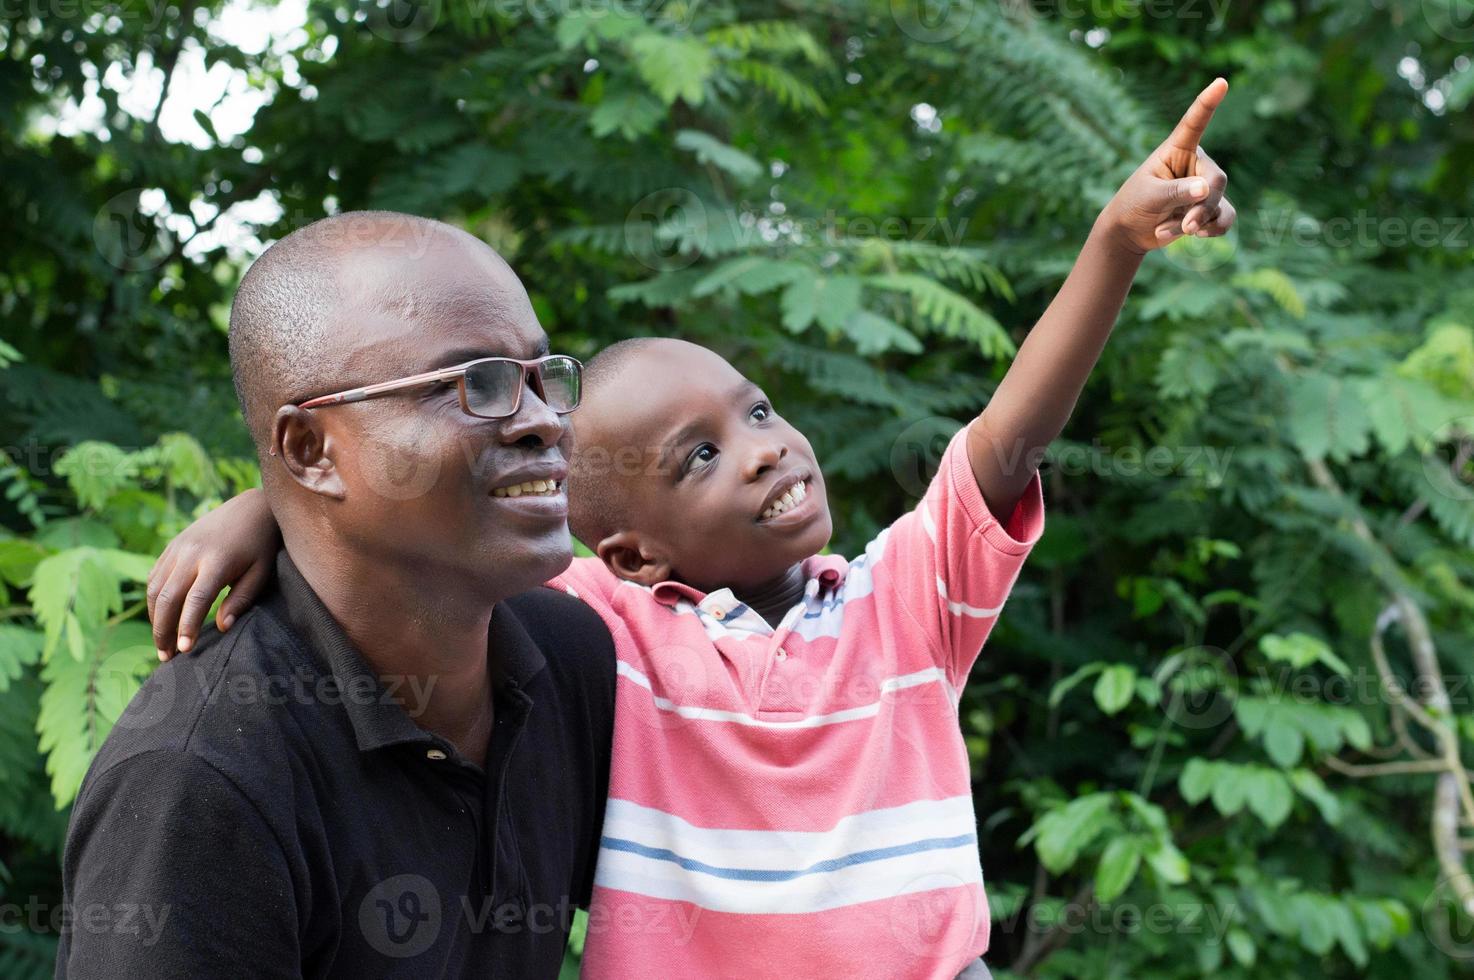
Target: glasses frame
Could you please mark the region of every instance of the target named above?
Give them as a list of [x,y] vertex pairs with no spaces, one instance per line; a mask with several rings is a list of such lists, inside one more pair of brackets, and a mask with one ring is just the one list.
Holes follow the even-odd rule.
[[[583,364],[576,357],[560,354],[551,354],[529,360],[504,357],[480,358],[454,366],[312,398],[295,404],[300,408],[307,409],[359,402],[430,384],[456,382],[461,407],[464,414],[483,419],[502,419],[514,416],[520,409],[523,393],[531,382],[538,397],[547,403],[542,381],[542,365],[551,360],[567,360],[575,364],[580,381],[578,400],[568,409],[550,409],[559,415],[566,415],[577,409],[581,401]],[[515,364],[521,368],[518,387],[511,410],[504,414],[488,415],[472,411],[467,398],[465,375],[470,368],[489,362],[505,362]]]

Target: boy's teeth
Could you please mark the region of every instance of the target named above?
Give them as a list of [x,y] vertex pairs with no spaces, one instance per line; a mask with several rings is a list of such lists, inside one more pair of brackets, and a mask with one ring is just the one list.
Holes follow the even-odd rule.
[[762,514],[765,519],[777,516],[801,502],[805,498],[806,494],[804,483],[800,481],[790,488]]
[[519,497],[523,495],[545,495],[558,492],[560,484],[555,480],[533,480],[509,487],[500,487],[492,489],[492,495],[496,497]]

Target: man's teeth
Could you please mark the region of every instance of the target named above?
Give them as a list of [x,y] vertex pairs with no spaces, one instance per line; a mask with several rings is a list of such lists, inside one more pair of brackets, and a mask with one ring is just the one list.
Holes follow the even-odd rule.
[[801,480],[788,490],[761,515],[763,519],[768,519],[776,516],[790,509],[803,501],[806,496],[806,484]]
[[492,497],[519,497],[523,495],[550,495],[560,491],[561,484],[555,480],[535,480],[508,487],[500,487],[492,489]]

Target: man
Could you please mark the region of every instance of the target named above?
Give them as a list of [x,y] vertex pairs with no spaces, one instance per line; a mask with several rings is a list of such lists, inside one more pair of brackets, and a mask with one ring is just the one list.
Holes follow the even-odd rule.
[[[607,788],[614,680],[612,641],[592,610],[540,585],[571,561],[564,491],[567,414],[577,406],[580,368],[572,359],[548,356],[548,343],[518,278],[489,247],[450,226],[398,214],[358,213],[318,221],[275,244],[248,270],[232,306],[229,344],[237,390],[262,463],[264,491],[284,537],[271,593],[225,636],[212,634],[151,677],[99,753],[78,797],[67,844],[63,879],[74,922],[60,949],[57,976],[242,977],[554,977],[559,969],[574,904],[587,903]],[[146,934],[87,928],[86,909],[125,906],[158,927]],[[167,599],[167,575],[150,584],[150,600]]]

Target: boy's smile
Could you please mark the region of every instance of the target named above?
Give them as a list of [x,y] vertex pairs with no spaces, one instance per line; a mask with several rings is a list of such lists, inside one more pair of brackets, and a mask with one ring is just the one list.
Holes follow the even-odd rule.
[[[611,460],[602,479],[586,461],[576,472],[572,503],[576,511],[590,498],[604,497],[617,525],[601,528],[602,541],[587,541],[620,576],[648,585],[671,577],[704,590],[758,588],[785,574],[795,564],[821,551],[833,531],[822,474],[808,440],[776,412],[761,389],[714,352],[687,342],[661,339],[628,356],[613,377],[589,387],[584,408],[574,417],[579,453],[599,452],[599,460]],[[620,454],[654,459],[651,466],[619,467]]]
[[757,518],[759,523],[776,524],[781,527],[808,520],[815,511],[815,505],[809,501],[808,491],[813,478],[806,469],[780,477],[764,502],[764,508]]

